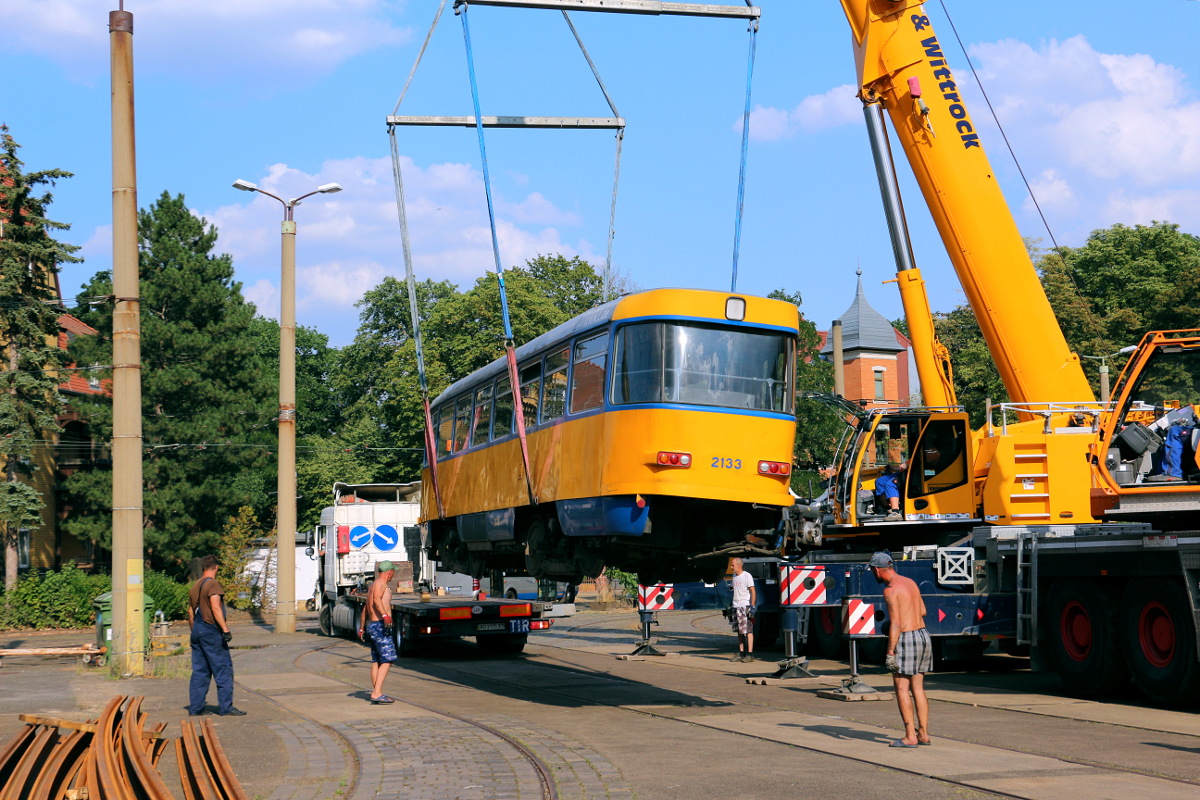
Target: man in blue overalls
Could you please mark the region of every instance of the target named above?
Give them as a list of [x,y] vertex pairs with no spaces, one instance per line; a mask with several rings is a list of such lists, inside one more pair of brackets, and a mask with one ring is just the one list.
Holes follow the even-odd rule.
[[215,578],[221,564],[215,555],[206,555],[200,561],[202,574],[189,591],[188,617],[191,629],[192,667],[188,713],[196,717],[206,712],[205,701],[211,679],[216,681],[218,695],[218,714],[225,716],[244,716],[246,712],[233,707],[233,670],[229,647],[232,636],[226,619],[223,602],[224,590]]

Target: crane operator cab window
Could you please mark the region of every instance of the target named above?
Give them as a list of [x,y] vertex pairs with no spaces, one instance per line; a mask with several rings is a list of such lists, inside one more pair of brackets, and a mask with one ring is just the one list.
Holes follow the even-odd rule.
[[1169,341],[1157,347],[1124,397],[1120,424],[1114,434],[1106,465],[1118,484],[1200,482],[1200,463],[1196,457],[1200,447],[1200,423],[1196,410],[1200,401],[1200,341]]
[[946,420],[931,418],[924,427],[919,440],[910,457],[907,481],[907,497],[917,497],[943,492],[965,484],[970,474],[967,458],[968,453],[966,421],[960,418]]

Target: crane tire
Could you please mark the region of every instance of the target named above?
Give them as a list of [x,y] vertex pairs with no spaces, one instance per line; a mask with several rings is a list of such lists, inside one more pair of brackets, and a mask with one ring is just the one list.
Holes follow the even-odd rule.
[[1130,582],[1122,597],[1119,630],[1134,682],[1141,691],[1154,702],[1175,706],[1200,702],[1200,665],[1196,657],[1196,628],[1187,591],[1180,581],[1161,578],[1142,578]]
[[842,655],[847,650],[847,642],[842,632],[841,607],[820,607],[813,610],[809,624],[808,633],[809,651],[825,658],[836,658]]
[[1085,697],[1105,696],[1127,685],[1130,673],[1121,652],[1116,631],[1116,617],[1114,600],[1101,586],[1077,579],[1060,579],[1050,586],[1046,633],[1057,671],[1070,694]]

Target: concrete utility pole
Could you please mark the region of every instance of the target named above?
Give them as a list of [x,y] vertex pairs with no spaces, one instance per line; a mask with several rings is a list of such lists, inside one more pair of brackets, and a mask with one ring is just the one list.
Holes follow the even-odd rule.
[[296,508],[295,444],[296,428],[295,369],[295,226],[293,211],[300,201],[314,194],[340,192],[342,187],[336,183],[325,184],[306,194],[288,201],[247,181],[237,180],[232,185],[239,190],[257,192],[276,199],[284,206],[281,252],[280,379],[279,404],[279,456],[277,486],[277,558],[275,633],[295,633],[295,558]]
[[120,675],[142,675],[144,671],[145,643],[143,543],[141,386],[140,379],[140,312],[132,45],[133,15],[125,11],[110,11],[113,210],[113,288],[115,299],[113,322],[113,455],[112,636],[108,661]]

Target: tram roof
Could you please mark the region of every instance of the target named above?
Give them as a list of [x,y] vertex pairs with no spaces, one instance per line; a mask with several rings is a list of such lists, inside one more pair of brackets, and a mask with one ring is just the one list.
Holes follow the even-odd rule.
[[[528,342],[517,347],[515,351],[518,362],[560,341],[568,340],[578,334],[603,325],[611,321],[617,307],[623,298],[616,299],[590,309]],[[435,405],[444,399],[461,393],[469,386],[485,382],[507,371],[507,358],[502,356],[484,367],[452,384],[433,401]]]
[[[696,295],[711,295],[723,305],[728,293],[708,290],[659,288],[628,294],[588,310],[517,348],[515,352],[518,363],[554,345],[628,315],[645,313],[647,296],[656,294],[664,296],[660,303],[676,308],[684,307],[695,309]],[[468,388],[488,381],[506,372],[506,357],[500,357],[484,367],[452,384],[433,401],[435,405],[463,392]],[[767,307],[759,304],[778,304],[781,309],[791,305],[783,301],[738,294],[762,310]],[[635,297],[633,308],[623,313],[617,312],[620,306],[629,304]],[[795,311],[785,312],[777,308],[773,313],[785,317]]]

